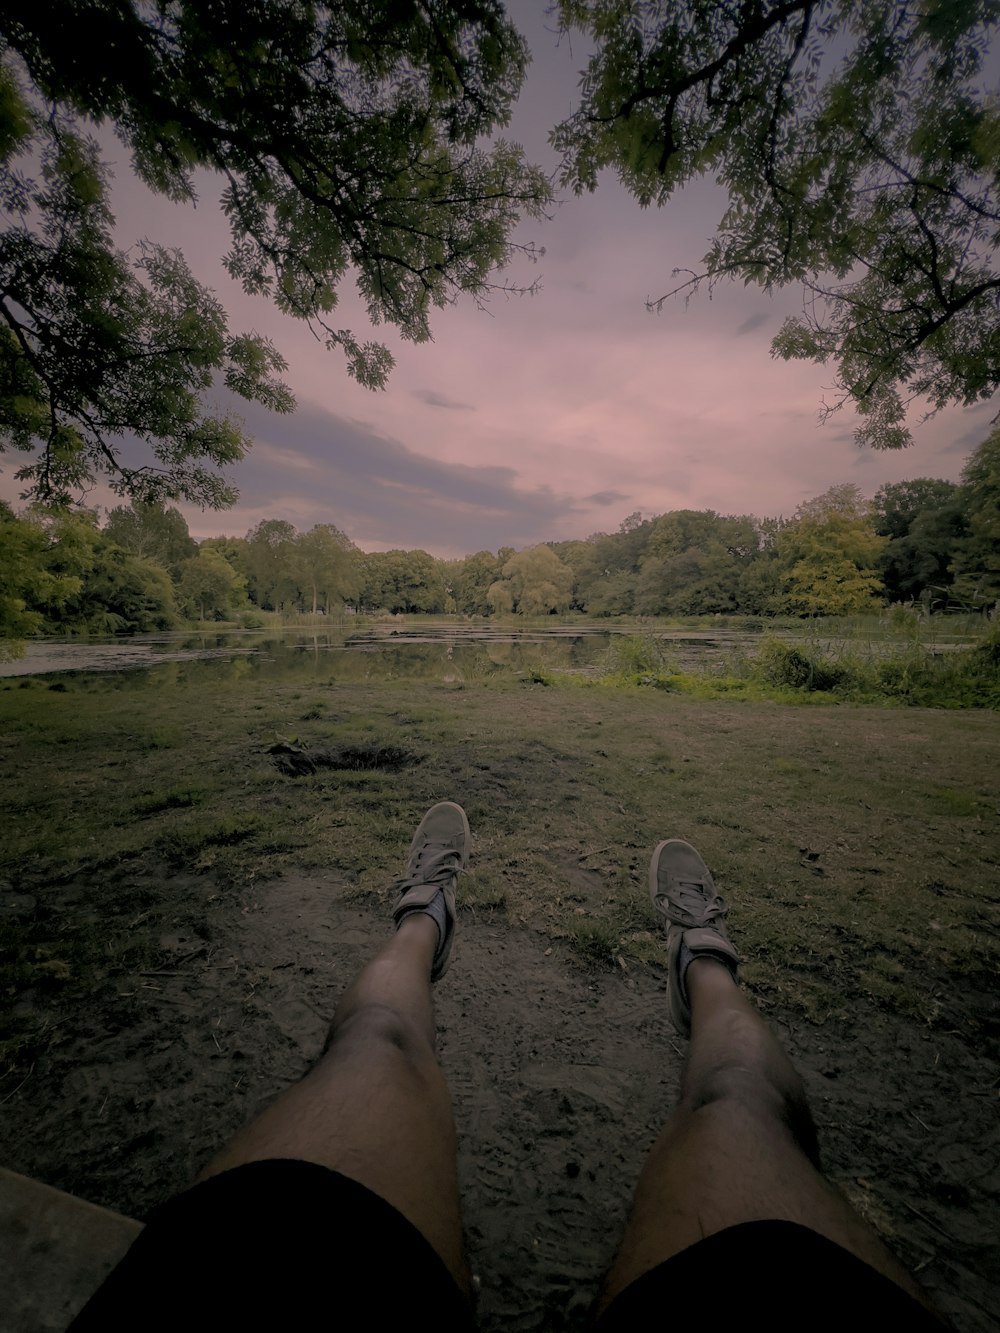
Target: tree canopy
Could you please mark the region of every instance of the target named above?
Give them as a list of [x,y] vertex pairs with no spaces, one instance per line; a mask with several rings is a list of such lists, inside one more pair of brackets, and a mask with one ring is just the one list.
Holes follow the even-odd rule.
[[[180,253],[142,243],[127,254],[113,244],[107,173],[89,129],[108,123],[130,151],[134,170],[150,188],[172,199],[194,201],[197,167],[219,175],[232,242],[224,264],[248,292],[268,295],[283,312],[307,320],[327,345],[345,352],[349,373],[371,387],[383,384],[393,361],[386,348],[335,324],[338,287],[351,272],[373,323],[394,323],[411,340],[429,337],[429,313],[465,292],[481,300],[514,250],[513,229],[522,216],[539,217],[551,194],[547,179],[496,133],[506,124],[526,67],[527,49],[497,0],[400,0],[392,6],[283,0],[205,5],[194,1],[14,0],[0,15],[0,196],[10,221],[0,243],[0,440],[33,454],[19,474],[36,498],[59,501],[103,471],[119,491],[143,500],[181,497],[221,507],[235,498],[217,468],[242,456],[250,443],[239,421],[204,407],[204,394],[216,383],[282,411],[292,406],[279,353],[260,335],[232,333],[219,301],[193,278]],[[122,451],[122,436],[142,443],[142,462]]]
[[770,289],[797,282],[805,289],[802,314],[788,319],[772,343],[774,355],[833,363],[838,391],[830,410],[850,400],[861,414],[858,441],[882,448],[910,443],[904,412],[911,399],[923,399],[933,408],[988,399],[1000,387],[999,274],[994,252],[1000,219],[1000,107],[984,90],[984,61],[1000,16],[997,0],[930,0],[916,7],[897,0],[763,0],[735,5],[708,0],[559,0],[563,27],[583,29],[596,46],[582,78],[580,106],[552,134],[564,157],[563,180],[579,192],[596,189],[601,169],[612,168],[641,205],[663,205],[689,180],[707,174],[724,186],[730,201],[698,274],[687,272],[661,300],[730,277]]
[[[103,473],[120,493],[148,504],[175,497],[222,508],[236,498],[219,469],[242,458],[251,442],[239,419],[209,402],[217,386],[281,412],[293,408],[280,352],[261,334],[233,330],[221,302],[195,278],[179,251],[139,241],[127,252],[116,245],[107,171],[92,133],[106,126],[124,143],[139,178],[172,201],[194,201],[201,170],[217,179],[232,239],[222,262],[248,293],[265,296],[345,355],[348,372],[370,387],[383,386],[393,361],[387,347],[341,325],[335,313],[344,282],[353,279],[373,325],[389,323],[417,342],[429,337],[431,312],[465,293],[483,301],[515,252],[533,250],[514,230],[521,219],[542,216],[553,192],[545,174],[503,137],[529,55],[500,0],[396,0],[391,4],[216,0],[11,0],[0,13],[0,199],[9,223],[0,237],[0,445],[28,455],[18,475],[36,500],[64,502]],[[771,343],[774,355],[831,363],[837,386],[829,411],[849,401],[860,411],[859,441],[883,448],[908,444],[907,405],[976,404],[1000,388],[1000,273],[994,255],[1000,224],[1000,104],[985,89],[985,60],[1000,19],[1000,0],[756,0],[738,5],[707,0],[553,0],[563,29],[582,29],[592,46],[577,109],[552,131],[565,185],[587,192],[610,167],[642,205],[663,205],[694,177],[714,177],[729,200],[700,272],[683,273],[664,298],[729,278],[772,288],[801,283],[806,300]],[[620,568],[599,577],[609,604],[621,602]]]

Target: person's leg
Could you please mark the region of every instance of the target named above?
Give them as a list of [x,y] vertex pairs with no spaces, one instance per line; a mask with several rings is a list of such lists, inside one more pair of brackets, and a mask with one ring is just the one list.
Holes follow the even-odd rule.
[[[927,1297],[875,1234],[820,1172],[816,1133],[801,1080],[774,1035],[738,987],[734,976],[736,955],[724,932],[725,906],[715,893],[708,870],[687,843],[658,847],[652,871],[654,902],[667,922],[671,962],[671,1013],[682,1033],[690,1022],[691,1045],[678,1109],[662,1131],[643,1168],[622,1245],[608,1275],[597,1306],[598,1312],[639,1276],[705,1237],[745,1222],[772,1219],[798,1223],[837,1243],[927,1305]],[[698,895],[710,909],[707,924],[699,920]],[[679,877],[686,891],[682,905],[670,880]]]
[[350,986],[337,1007],[323,1056],[304,1080],[284,1093],[218,1153],[202,1174],[202,1180],[242,1164],[276,1158],[292,1158],[320,1164],[354,1179],[389,1202],[422,1232],[466,1293],[470,1284],[464,1255],[457,1185],[456,1136],[449,1093],[435,1054],[435,1025],[430,980],[446,967],[454,916],[454,879],[467,857],[468,824],[458,807],[443,802],[428,814],[432,841],[415,839],[401,891],[418,900],[434,896],[421,893],[423,885],[437,886],[450,893],[446,939],[431,916],[420,910],[403,915],[396,934]]

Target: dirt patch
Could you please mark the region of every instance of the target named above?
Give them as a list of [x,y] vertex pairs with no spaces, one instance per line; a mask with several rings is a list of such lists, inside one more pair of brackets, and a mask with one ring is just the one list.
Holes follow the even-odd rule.
[[370,742],[331,748],[313,748],[282,742],[269,746],[267,751],[278,770],[287,776],[298,777],[313,774],[325,769],[337,771],[379,771],[396,772],[420,762],[421,756],[401,746],[389,743]]
[[[95,975],[87,1004],[34,996],[58,1034],[19,1086],[0,1088],[8,1166],[137,1217],[189,1182],[211,1152],[272,1095],[305,1072],[320,1050],[328,1017],[345,982],[387,935],[385,915],[355,900],[337,877],[289,875],[265,883],[227,889],[206,875],[167,876],[153,870],[121,874],[104,889],[112,916],[130,906],[145,915],[146,951]],[[464,909],[453,967],[437,991],[441,1055],[454,1096],[461,1141],[460,1171],[472,1265],[481,1285],[480,1317],[484,1330],[578,1329],[620,1229],[641,1161],[676,1095],[684,1050],[667,1021],[662,970],[652,965],[595,972],[537,932],[509,926],[490,910]],[[971,1049],[961,1032],[932,1031],[858,1001],[849,1021],[815,1026],[772,1005],[768,1013],[804,1076],[821,1129],[826,1169],[919,1275],[957,1326],[974,1333],[991,1329],[1000,1272],[992,1236],[1000,1154],[994,1064]],[[48,907],[68,917],[93,901],[93,885],[75,884],[49,890]],[[567,890],[586,899],[590,881],[584,877]]]
[[[139,677],[68,677],[68,691],[0,688],[0,969],[0,1126],[11,1166],[137,1216],[188,1182],[221,1140],[315,1059],[338,991],[385,934],[391,883],[422,812],[436,799],[461,800],[475,833],[471,871],[463,880],[459,959],[440,989],[442,1051],[456,1098],[471,1252],[482,1283],[485,1328],[577,1327],[621,1220],[643,1155],[675,1094],[682,1054],[663,1013],[662,940],[650,930],[645,881],[650,847],[670,833],[694,840],[728,896],[747,989],[785,1038],[804,1074],[823,1131],[828,1169],[965,1329],[985,1333],[997,1304],[1000,1262],[992,1242],[1000,1168],[997,1110],[1000,812],[996,795],[1000,716],[703,702],[655,690],[331,681],[321,660],[293,684],[211,677],[185,666],[170,689],[133,688]],[[293,736],[298,749],[378,752],[402,743],[423,762],[404,768],[320,768],[293,781],[275,770],[266,749]]]

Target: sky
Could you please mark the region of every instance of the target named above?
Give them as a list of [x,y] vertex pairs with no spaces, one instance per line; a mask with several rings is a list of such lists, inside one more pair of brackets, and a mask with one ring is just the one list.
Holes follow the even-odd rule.
[[[235,399],[256,445],[230,473],[242,496],[236,508],[220,513],[180,505],[195,537],[244,533],[263,518],[284,518],[300,529],[333,522],[365,550],[420,547],[441,558],[612,531],[634,510],[648,516],[680,508],[789,516],[798,504],[841,482],[855,482],[869,496],[883,483],[927,475],[957,480],[966,457],[988,433],[996,405],[948,409],[915,429],[912,448],[890,453],[858,449],[853,440],[853,415],[845,409],[821,424],[820,411],[833,371],[811,363],[774,360],[768,345],[784,318],[801,307],[801,292],[790,288],[771,297],[733,283],[649,313],[645,303],[670,289],[672,268],[697,267],[723,210],[724,195],[711,181],[694,183],[662,209],[641,210],[610,174],[593,196],[561,195],[549,221],[524,225],[519,235],[545,249],[537,265],[517,264],[508,275],[516,282],[539,281],[536,295],[494,299],[485,313],[467,299],[432,316],[433,342],[413,345],[382,325],[373,336],[361,301],[345,282],[335,323],[387,343],[397,359],[387,390],[372,393],[348,378],[341,355],[326,350],[306,327],[242,292],[220,265],[229,238],[212,177],[203,176],[198,207],[175,206],[149,192],[130,175],[126,152],[110,138],[105,147],[117,175],[113,203],[122,245],[143,237],[182,249],[195,274],[219,294],[235,327],[268,335],[286,359],[298,411],[283,417]],[[558,164],[546,135],[573,108],[585,51],[548,28],[539,0],[514,0],[508,6],[535,57],[507,136],[551,172]],[[118,503],[100,487],[89,502]]]

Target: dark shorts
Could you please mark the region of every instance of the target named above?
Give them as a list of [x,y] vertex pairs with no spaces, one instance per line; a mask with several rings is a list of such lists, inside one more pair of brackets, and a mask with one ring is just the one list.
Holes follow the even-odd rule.
[[[159,1208],[125,1257],[70,1327],[73,1333],[122,1330],[280,1330],[323,1329],[394,1330],[429,1326],[436,1333],[471,1333],[475,1326],[470,1308],[441,1260],[416,1228],[387,1202],[348,1177],[304,1161],[278,1160],[248,1164],[203,1182]],[[613,1301],[597,1323],[599,1333],[669,1326],[683,1333],[717,1329],[730,1333],[743,1326],[802,1333],[814,1330],[859,1333],[863,1330],[940,1330],[941,1326],[902,1290],[840,1247],[802,1226],[767,1220],[737,1226],[711,1236],[643,1275]]]

